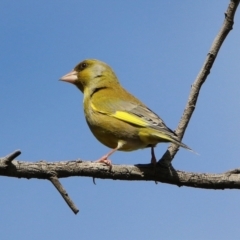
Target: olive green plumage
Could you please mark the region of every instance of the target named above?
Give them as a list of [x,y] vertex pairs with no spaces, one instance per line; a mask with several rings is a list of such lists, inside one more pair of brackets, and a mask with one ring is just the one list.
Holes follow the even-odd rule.
[[[172,130],[168,128],[160,117],[152,111],[139,100],[124,89],[120,84],[114,72],[107,64],[95,59],[89,59],[83,61],[76,66],[73,71],[62,77],[61,80],[72,83],[78,87],[84,93],[84,101],[83,101],[85,117],[89,127],[96,138],[105,145],[113,149],[111,152],[100,159],[101,162],[110,163],[107,159],[115,150],[130,151],[148,147],[155,147],[158,143],[165,142],[172,142],[184,148],[191,150],[189,147],[179,141],[176,134]],[[155,163],[155,158],[153,150],[152,162]]]

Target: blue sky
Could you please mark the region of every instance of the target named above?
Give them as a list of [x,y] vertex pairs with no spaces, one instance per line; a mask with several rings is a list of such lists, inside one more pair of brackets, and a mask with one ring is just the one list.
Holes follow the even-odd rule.
[[[0,89],[1,115],[0,134],[1,138],[0,156],[4,156],[16,149],[21,149],[22,153],[17,159],[27,161],[51,161],[83,159],[88,161],[97,159],[110,150],[95,139],[88,128],[84,118],[82,107],[82,94],[74,86],[58,81],[60,77],[68,72],[79,62],[87,58],[95,58],[106,62],[113,68],[123,86],[140,99],[154,111],[159,114],[170,128],[175,129],[185,106],[191,86],[201,67],[213,40],[221,27],[229,1],[150,1],[70,1],[11,1],[1,0],[0,5],[0,27],[1,37],[0,46],[1,54]],[[80,210],[79,215],[74,215],[59,194],[47,180],[31,180],[0,177],[1,239],[175,239],[237,239],[240,233],[239,222],[240,209],[239,204],[240,195],[238,190],[215,191],[173,186],[154,182],[128,182],[96,179],[97,185],[93,185],[92,178],[74,177],[60,180]],[[174,168],[187,171],[220,173],[240,166],[240,154],[239,147],[240,137],[239,82],[240,70],[239,66],[240,50],[240,15],[238,10],[236,14],[234,29],[230,33],[223,45],[209,77],[203,87],[194,114],[184,137],[183,141],[201,155],[196,155],[183,149],[179,151],[173,162]],[[110,159],[116,164],[126,164],[149,163],[151,152],[147,149],[129,153],[117,152]],[[159,159],[167,148],[166,143],[156,147],[156,154]]]

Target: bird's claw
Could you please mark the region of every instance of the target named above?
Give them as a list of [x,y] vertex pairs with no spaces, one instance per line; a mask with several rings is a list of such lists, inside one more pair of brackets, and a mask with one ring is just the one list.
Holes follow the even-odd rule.
[[103,157],[95,161],[95,162],[102,163],[103,163],[111,167],[112,167],[112,165],[111,160],[107,159],[107,156],[103,156]]

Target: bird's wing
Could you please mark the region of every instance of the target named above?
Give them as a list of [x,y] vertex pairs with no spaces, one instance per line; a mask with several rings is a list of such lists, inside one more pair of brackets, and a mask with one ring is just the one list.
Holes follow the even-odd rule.
[[145,106],[140,105],[136,105],[131,103],[131,109],[127,110],[120,111],[116,111],[114,115],[115,117],[127,122],[141,126],[145,127],[149,127],[157,130],[161,132],[168,133],[168,134],[176,136],[176,135],[171,129],[167,127],[163,120],[156,114],[151,110]]
[[108,115],[137,126],[140,127],[148,127],[169,135],[176,136],[176,135],[172,130],[168,128],[162,119],[156,114],[140,102],[138,103],[130,102],[117,98],[112,97],[110,102],[107,96],[92,102],[92,108],[100,113]]
[[138,127],[147,128],[153,129],[152,134],[164,140],[165,139],[191,151],[194,151],[186,145],[179,141],[177,135],[171,129],[167,127],[163,120],[156,114],[148,108],[142,103],[138,100],[136,98],[132,97],[130,101],[123,100],[123,98],[119,99],[117,94],[109,96],[109,94],[105,94],[100,97],[100,96],[93,97],[90,104],[91,108],[101,114],[104,114],[116,118],[120,120],[136,126]]

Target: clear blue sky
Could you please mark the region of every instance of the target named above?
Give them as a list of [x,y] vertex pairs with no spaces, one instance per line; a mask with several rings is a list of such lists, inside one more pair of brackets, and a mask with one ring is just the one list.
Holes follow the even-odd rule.
[[[0,89],[1,115],[0,134],[0,156],[4,156],[16,149],[21,149],[22,153],[17,159],[27,161],[51,161],[83,159],[88,160],[98,159],[109,150],[93,137],[85,122],[82,107],[82,94],[74,86],[58,81],[60,77],[68,72],[80,61],[87,58],[94,58],[107,62],[114,69],[122,84],[126,88],[162,117],[170,128],[175,129],[185,106],[191,86],[201,67],[212,42],[221,27],[229,1],[150,1],[63,1],[16,1],[1,0],[0,5],[0,30],[1,34],[0,49]],[[238,239],[240,232],[239,224],[240,208],[240,190],[215,191],[189,188],[151,182],[130,182],[95,179],[98,185],[94,185],[91,178],[75,177],[60,180],[80,210],[79,215],[74,215],[59,194],[49,182],[44,180],[30,180],[1,177],[0,189],[1,193],[0,204],[1,239],[128,239]],[[240,9],[238,9],[233,30],[225,41],[207,81],[203,86],[195,112],[184,137],[184,142],[200,154],[199,156],[182,149],[175,158],[173,164],[176,169],[188,171],[220,173],[240,166],[240,112],[239,108],[240,70]],[[128,153],[118,152],[110,158],[116,164],[126,164],[149,163],[151,152],[147,149]],[[159,159],[167,148],[167,143],[157,146],[156,153]]]

